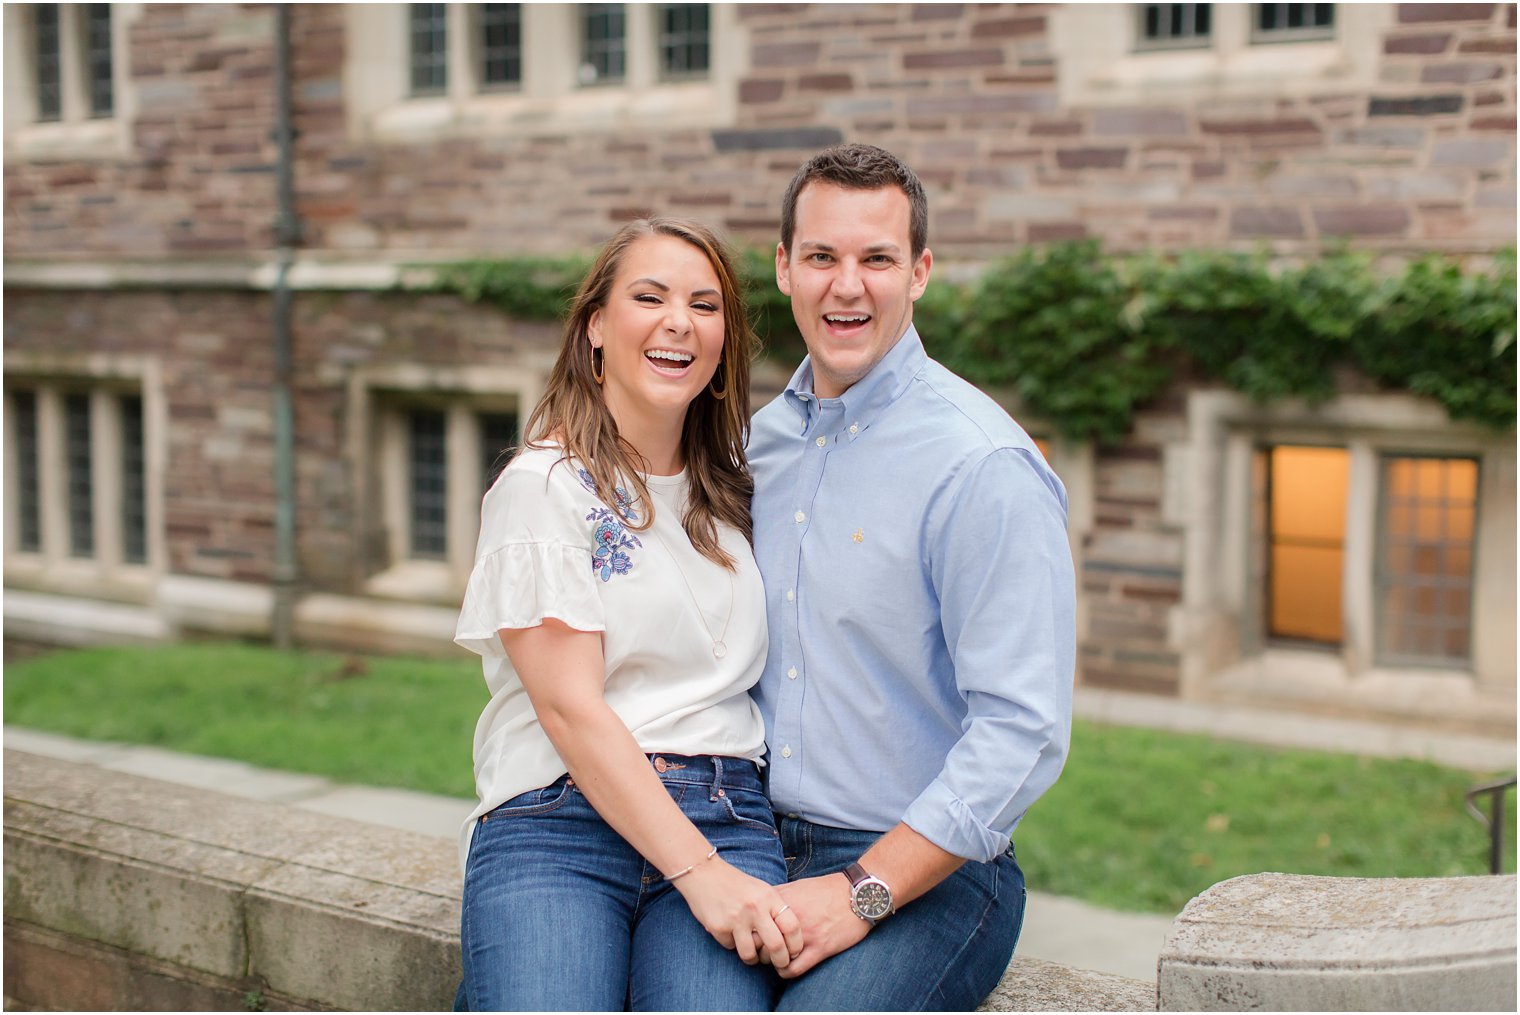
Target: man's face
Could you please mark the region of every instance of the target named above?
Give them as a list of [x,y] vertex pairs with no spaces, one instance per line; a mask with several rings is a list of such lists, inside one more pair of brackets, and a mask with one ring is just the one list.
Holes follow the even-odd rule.
[[915,261],[911,256],[909,199],[898,187],[864,191],[816,181],[807,184],[798,196],[791,250],[778,244],[776,262],[778,287],[791,298],[793,313],[812,358],[815,392],[820,398],[836,398],[870,371],[900,339],[911,323],[912,306],[925,290],[933,258],[926,248]]

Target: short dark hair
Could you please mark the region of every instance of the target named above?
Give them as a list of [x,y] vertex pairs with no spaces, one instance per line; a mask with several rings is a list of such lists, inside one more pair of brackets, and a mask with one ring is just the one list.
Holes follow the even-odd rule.
[[904,193],[910,203],[910,242],[912,259],[916,261],[927,245],[928,220],[927,199],[922,185],[914,171],[892,153],[873,145],[858,143],[844,143],[821,151],[800,167],[789,184],[784,196],[781,223],[781,244],[790,253],[794,234],[798,196],[809,182],[820,181],[851,189],[868,190],[896,187]]

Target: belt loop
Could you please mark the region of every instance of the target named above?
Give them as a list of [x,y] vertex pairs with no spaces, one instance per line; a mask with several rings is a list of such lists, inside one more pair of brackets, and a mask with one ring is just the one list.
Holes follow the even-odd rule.
[[713,768],[713,782],[710,791],[710,799],[715,800],[722,794],[723,778],[723,762],[721,757],[715,755],[712,756]]

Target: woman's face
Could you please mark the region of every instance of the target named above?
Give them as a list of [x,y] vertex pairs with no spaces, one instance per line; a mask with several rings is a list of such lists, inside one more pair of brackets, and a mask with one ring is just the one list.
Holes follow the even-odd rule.
[[603,350],[604,375],[603,390],[609,409],[622,427],[663,416],[683,419],[687,407],[712,379],[722,354],[725,333],[722,294],[716,272],[702,250],[676,237],[656,234],[635,240],[624,253],[605,304],[591,316],[588,331],[591,344]]

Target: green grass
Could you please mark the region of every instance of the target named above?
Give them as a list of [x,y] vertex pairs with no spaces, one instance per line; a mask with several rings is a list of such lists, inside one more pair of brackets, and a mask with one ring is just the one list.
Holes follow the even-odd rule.
[[[1265,871],[1361,877],[1429,877],[1487,873],[1487,832],[1463,810],[1463,795],[1483,777],[1429,763],[1254,746],[1200,736],[1103,726],[1076,722],[1071,757],[1058,783],[1030,811],[1014,838],[1029,883],[1056,894],[1076,896],[1113,908],[1175,913],[1193,896],[1226,877]],[[1509,834],[1506,871],[1515,871],[1514,837]],[[1505,812],[1514,814],[1514,790],[1509,791]]]
[[139,743],[323,776],[339,781],[405,788],[473,798],[471,748],[474,723],[487,699],[479,664],[468,659],[446,661],[301,652],[284,654],[258,646],[221,643],[189,643],[164,647],[73,650],[49,654],[4,667],[5,723],[92,739]]
[[[1176,914],[1189,898],[1225,877],[1266,871],[1353,876],[1439,876],[1486,873],[1487,833],[1462,810],[1462,794],[1482,776],[1425,763],[1258,747],[1215,739],[1077,722],[1071,758],[1059,783],[1031,810],[1015,838],[1030,886],[1115,908]],[[474,722],[487,697],[477,662],[278,652],[246,644],[194,643],[166,647],[61,651],[5,666],[5,722],[87,738],[141,743],[372,785],[394,786],[464,797],[473,796],[470,750]],[[1506,870],[1516,869],[1511,837]],[[1505,807],[1514,814],[1513,791]]]

